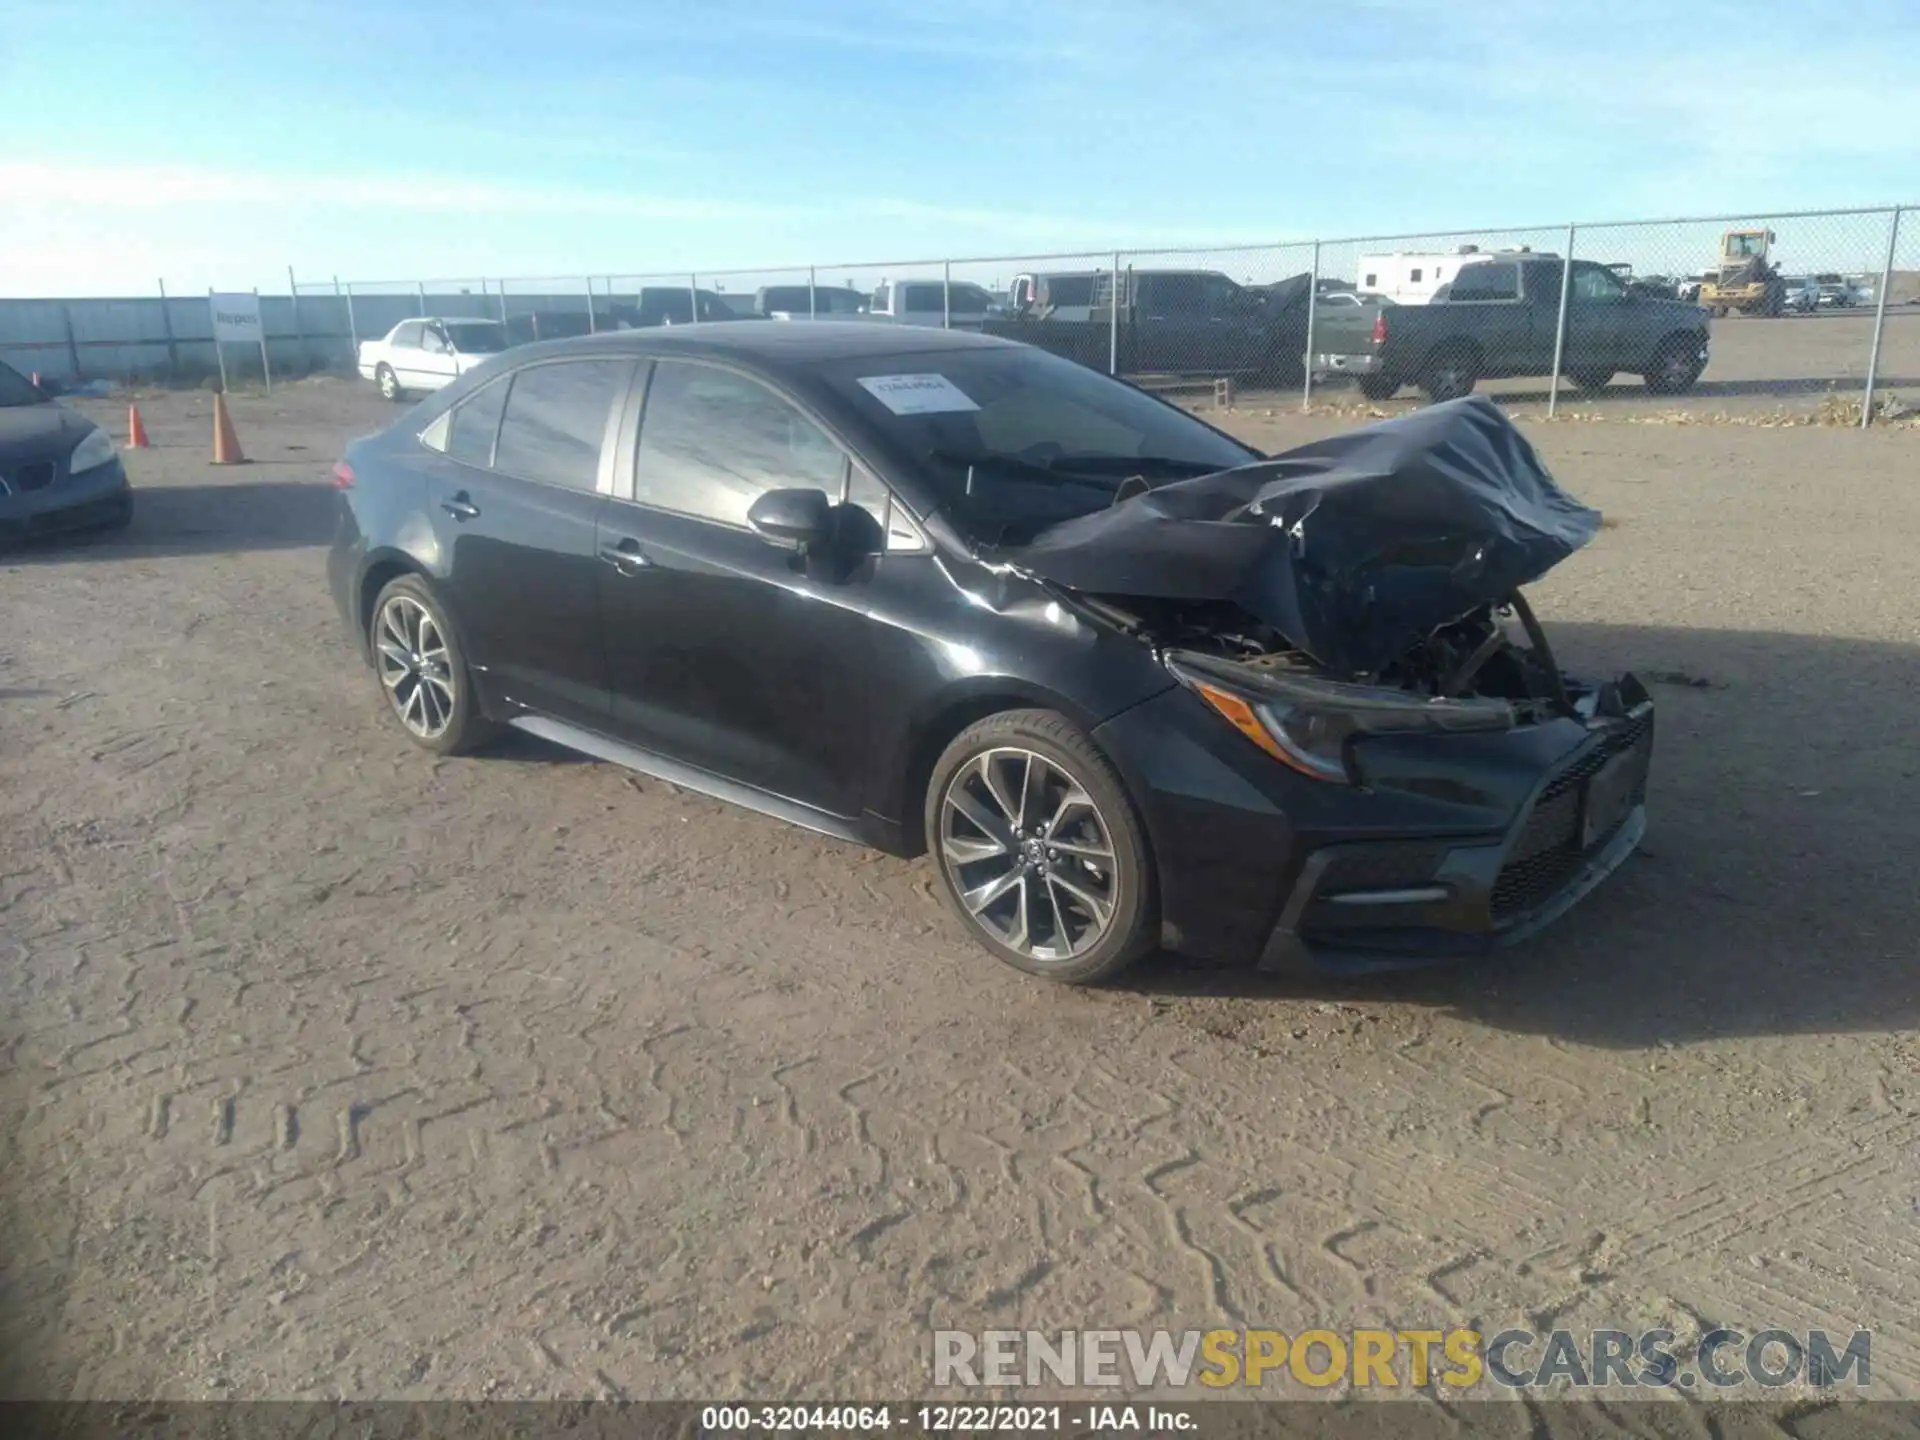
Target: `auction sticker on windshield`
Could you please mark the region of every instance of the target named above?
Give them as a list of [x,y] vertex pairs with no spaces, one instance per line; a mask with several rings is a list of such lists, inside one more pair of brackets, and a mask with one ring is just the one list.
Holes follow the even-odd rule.
[[910,415],[977,411],[979,406],[942,374],[914,374],[861,377],[859,383],[897,415]]

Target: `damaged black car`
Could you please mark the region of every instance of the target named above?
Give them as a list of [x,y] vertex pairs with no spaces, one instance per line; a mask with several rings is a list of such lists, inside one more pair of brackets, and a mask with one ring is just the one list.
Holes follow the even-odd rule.
[[982,335],[858,325],[692,326],[535,344],[491,360],[378,435],[352,444],[334,472],[341,503],[329,570],[335,601],[395,723],[436,753],[476,750],[506,727],[843,839],[929,860],[961,924],[989,951],[1023,971],[1075,984],[1105,980],[1156,947],[1307,971],[1351,972],[1485,952],[1547,925],[1615,870],[1641,839],[1653,732],[1652,701],[1632,676],[1588,680],[1563,672],[1522,590],[1594,536],[1600,517],[1558,488],[1522,435],[1486,400],[1459,400],[1268,458],[1166,402],[1057,356]]

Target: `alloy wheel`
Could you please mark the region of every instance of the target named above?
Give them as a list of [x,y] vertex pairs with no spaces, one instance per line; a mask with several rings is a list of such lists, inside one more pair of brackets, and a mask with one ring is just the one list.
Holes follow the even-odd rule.
[[1055,761],[1028,748],[989,749],[970,759],[952,778],[941,801],[937,841],[942,863],[965,912],[995,941],[1037,962],[1069,960],[1086,952],[1107,934],[1119,906],[1119,876],[1110,828],[1086,789]]
[[439,621],[427,607],[406,594],[395,594],[382,606],[376,627],[375,644],[380,677],[395,714],[411,733],[423,740],[433,741],[445,734],[454,716],[455,694],[451,655]]

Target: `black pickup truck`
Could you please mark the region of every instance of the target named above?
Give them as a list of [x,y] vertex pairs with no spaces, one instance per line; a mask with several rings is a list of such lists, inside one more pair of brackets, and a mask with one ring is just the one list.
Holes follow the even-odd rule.
[[[1112,273],[1020,277],[1031,284],[1026,294],[1036,297],[1010,317],[986,319],[985,332],[1014,338],[1106,372],[1117,342],[1119,373],[1137,376],[1193,376],[1253,379],[1291,385],[1300,379],[1305,348],[1309,276],[1301,275],[1266,286],[1244,286],[1218,271],[1130,270],[1120,272],[1120,311],[1116,330],[1113,308],[1114,285]],[[1086,304],[1048,305],[1045,298],[1068,287],[1052,281],[1085,281]]]
[[[1318,309],[1312,361],[1316,374],[1351,374],[1369,399],[1386,399],[1405,385],[1417,385],[1435,402],[1464,396],[1482,379],[1550,375],[1553,369],[1564,261],[1554,256],[1525,254],[1466,265],[1428,304]],[[1650,393],[1679,394],[1692,387],[1708,363],[1708,314],[1697,306],[1634,294],[1606,265],[1575,260],[1571,266],[1565,343],[1559,369],[1582,389],[1596,392],[1620,372],[1640,376]]]

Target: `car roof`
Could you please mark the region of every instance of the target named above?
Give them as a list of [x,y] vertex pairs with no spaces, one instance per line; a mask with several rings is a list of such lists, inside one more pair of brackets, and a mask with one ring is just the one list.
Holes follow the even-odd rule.
[[735,360],[753,367],[776,370],[839,359],[882,358],[954,351],[1018,350],[1027,348],[1013,341],[966,331],[851,321],[820,323],[740,320],[608,332],[517,347],[511,354],[528,360],[593,355],[680,356]]

